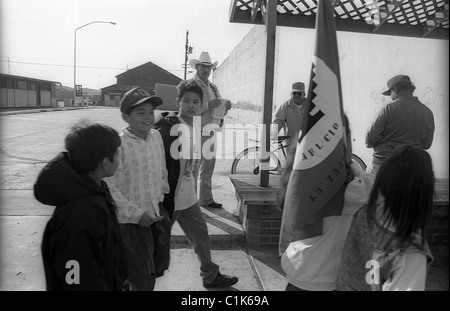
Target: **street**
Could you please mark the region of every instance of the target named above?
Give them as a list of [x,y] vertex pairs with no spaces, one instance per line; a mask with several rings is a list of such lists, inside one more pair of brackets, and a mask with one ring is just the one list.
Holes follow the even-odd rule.
[[[43,166],[59,152],[64,150],[64,139],[71,125],[81,119],[86,118],[92,121],[107,124],[119,131],[127,124],[121,118],[118,108],[104,107],[92,107],[85,109],[9,115],[0,116],[1,130],[0,158],[1,162],[1,190],[31,190],[37,175]],[[234,155],[245,147],[244,141],[239,140],[237,144],[233,149],[228,141],[234,135],[226,135],[227,142],[220,143],[218,149],[221,155],[218,159],[215,171],[218,175],[228,175]],[[222,133],[218,133],[218,141],[222,142]]]

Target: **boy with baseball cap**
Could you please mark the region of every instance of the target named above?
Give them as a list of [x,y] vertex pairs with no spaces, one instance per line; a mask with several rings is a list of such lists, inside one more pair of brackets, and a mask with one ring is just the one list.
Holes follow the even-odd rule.
[[155,120],[154,109],[163,103],[162,99],[156,96],[151,96],[144,88],[134,88],[125,93],[119,105],[123,120],[129,125],[122,130],[119,162],[119,166],[114,176],[106,180],[110,186],[111,193],[118,207],[118,220],[120,224],[126,248],[125,258],[129,272],[129,278],[133,290],[153,290],[155,285],[155,279],[163,274],[169,265],[170,257],[170,232],[171,228],[170,219],[163,205],[164,195],[169,192],[163,142],[160,133],[153,129]]

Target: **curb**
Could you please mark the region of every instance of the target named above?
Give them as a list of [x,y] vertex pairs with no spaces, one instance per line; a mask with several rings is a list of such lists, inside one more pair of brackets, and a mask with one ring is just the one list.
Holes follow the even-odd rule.
[[[211,249],[215,250],[232,249],[246,249],[247,245],[246,246],[246,241],[245,234],[233,235],[224,235],[210,234]],[[186,236],[184,235],[171,235],[171,248],[192,248]]]
[[3,111],[2,112],[0,108],[0,115],[9,115],[24,114],[28,114],[44,112],[62,111],[71,110],[88,109],[93,108],[95,107],[63,107],[59,107],[57,108],[41,108],[21,110]]
[[261,291],[267,291],[266,286],[264,286],[263,280],[262,280],[259,269],[258,269],[253,256],[247,251],[247,256],[253,273],[255,277],[255,279]]

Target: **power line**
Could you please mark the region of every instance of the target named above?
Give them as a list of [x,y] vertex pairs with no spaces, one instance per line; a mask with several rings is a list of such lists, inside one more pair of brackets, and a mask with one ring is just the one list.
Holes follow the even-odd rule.
[[[0,62],[4,62],[20,64],[35,65],[49,66],[60,67],[68,67],[73,68],[73,65],[64,65],[56,64],[40,63],[24,62],[5,60],[0,60]],[[78,66],[77,64],[77,68],[82,68],[101,69],[107,69],[122,70],[126,70],[126,68],[105,67],[83,66]]]

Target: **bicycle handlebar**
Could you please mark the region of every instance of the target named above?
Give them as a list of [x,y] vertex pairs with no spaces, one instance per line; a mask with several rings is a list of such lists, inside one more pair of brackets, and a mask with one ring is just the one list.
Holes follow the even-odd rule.
[[290,136],[278,136],[276,140],[278,144],[280,144],[286,140],[290,138]]
[[[275,139],[277,140],[273,139],[271,140],[274,141],[275,143],[275,141],[279,144],[280,144],[286,140],[290,138],[290,136],[279,136]],[[260,141],[256,139],[252,139],[250,138],[249,140],[254,142],[256,143],[260,143]]]

